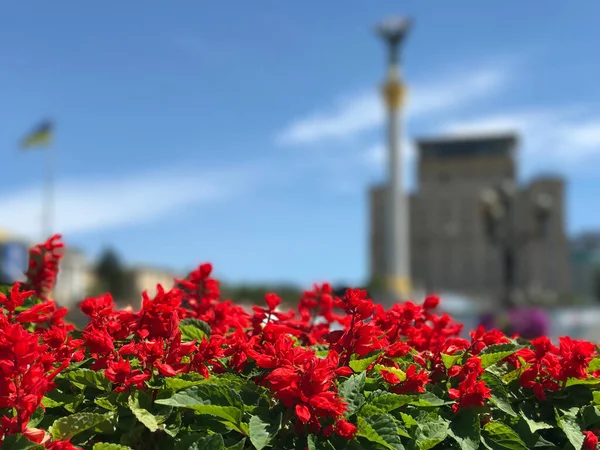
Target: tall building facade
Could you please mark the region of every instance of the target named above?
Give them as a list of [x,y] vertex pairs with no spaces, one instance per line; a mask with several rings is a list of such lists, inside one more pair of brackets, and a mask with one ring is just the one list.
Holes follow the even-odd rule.
[[[508,181],[516,184],[516,169],[515,154],[518,143],[516,135],[506,135],[418,140],[417,188],[410,198],[410,238],[411,270],[414,286],[429,292],[453,292],[493,301],[503,288],[503,269],[500,249],[489,243],[482,215],[481,197],[483,192]],[[515,228],[521,239],[516,251],[515,284],[520,291],[529,292],[537,290],[559,293],[569,292],[569,255],[564,223],[564,183],[561,179],[548,177],[533,180],[529,185],[520,187],[516,195],[514,211]],[[385,186],[377,186],[370,190],[370,271],[372,280],[377,278],[382,266],[383,243],[382,238]],[[534,237],[534,214],[531,199],[542,193],[552,198],[553,207],[544,237]]]
[[588,232],[580,235],[571,240],[571,246],[572,274],[573,292],[586,300],[600,301],[600,290],[598,284],[600,281],[600,232]]

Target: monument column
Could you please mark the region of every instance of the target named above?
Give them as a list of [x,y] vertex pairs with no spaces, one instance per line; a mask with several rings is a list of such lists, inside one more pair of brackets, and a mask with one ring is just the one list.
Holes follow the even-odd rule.
[[410,27],[410,22],[406,19],[400,18],[387,21],[381,24],[378,29],[379,35],[383,37],[388,47],[388,67],[387,78],[382,88],[383,95],[388,115],[388,163],[389,177],[386,190],[385,231],[385,266],[386,302],[391,303],[407,300],[411,294],[410,271],[410,255],[409,210],[408,198],[403,185],[401,138],[402,134],[401,123],[402,108],[405,97],[405,87],[401,79],[399,55],[399,49]]

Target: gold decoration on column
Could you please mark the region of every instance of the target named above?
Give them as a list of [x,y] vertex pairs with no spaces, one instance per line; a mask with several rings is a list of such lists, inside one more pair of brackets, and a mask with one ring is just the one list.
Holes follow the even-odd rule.
[[396,295],[401,299],[407,299],[411,297],[412,293],[412,288],[410,280],[406,277],[401,277],[397,278],[390,278],[387,280],[387,284]]
[[389,80],[383,85],[382,90],[385,101],[388,109],[392,110],[396,110],[400,108],[404,102],[406,94],[406,90],[405,86],[398,80]]

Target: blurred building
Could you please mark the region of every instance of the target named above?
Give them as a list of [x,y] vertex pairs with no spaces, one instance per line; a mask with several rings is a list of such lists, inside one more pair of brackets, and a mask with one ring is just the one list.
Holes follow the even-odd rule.
[[584,233],[571,240],[571,263],[573,292],[587,300],[595,300],[600,301],[598,297],[597,286],[600,267],[600,232],[594,233]]
[[146,290],[151,298],[155,296],[157,292],[157,284],[160,284],[166,290],[171,289],[174,285],[175,278],[181,278],[181,275],[171,270],[161,268],[145,266],[135,266],[129,270],[136,295],[138,300],[136,304],[131,306],[137,307],[141,298],[141,293]]
[[[490,245],[485,232],[480,196],[485,189],[510,181],[516,184],[516,169],[515,152],[519,141],[513,134],[431,139],[417,141],[419,159],[416,190],[410,197],[411,268],[413,285],[428,292],[451,292],[492,302],[503,289],[501,253],[497,247]],[[564,180],[554,177],[540,177],[519,188],[515,202],[515,227],[522,236],[528,235],[533,227],[534,216],[530,199],[542,191],[553,199],[553,208],[545,237],[537,239],[523,239],[516,253],[516,287],[523,292],[547,292],[562,294],[570,291],[569,251],[564,222]],[[383,222],[385,186],[376,186],[370,190],[370,279],[377,279],[383,272]]]
[[0,229],[0,284],[11,284],[15,282],[24,280],[24,274],[27,269],[29,256],[28,252],[30,244],[27,240],[17,236],[5,230]]
[[76,308],[78,304],[88,296],[95,282],[94,270],[91,263],[85,254],[80,250],[66,245],[63,250],[63,256],[59,265],[59,271],[55,287],[53,291],[53,298],[59,305],[69,308]]
[[[59,305],[71,308],[86,297],[93,282],[93,272],[89,261],[83,252],[67,245],[63,250],[63,256],[60,262],[57,280],[52,296]],[[27,239],[4,230],[0,230],[0,284],[11,284],[15,282],[24,280],[24,273],[27,269],[29,257],[28,250],[34,243]]]

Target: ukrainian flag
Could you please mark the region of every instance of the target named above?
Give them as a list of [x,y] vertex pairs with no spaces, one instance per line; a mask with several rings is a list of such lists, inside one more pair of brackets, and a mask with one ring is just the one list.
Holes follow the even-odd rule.
[[50,145],[52,141],[53,129],[53,125],[51,121],[45,121],[40,124],[27,135],[21,142],[21,149],[27,149],[37,147],[45,147]]

